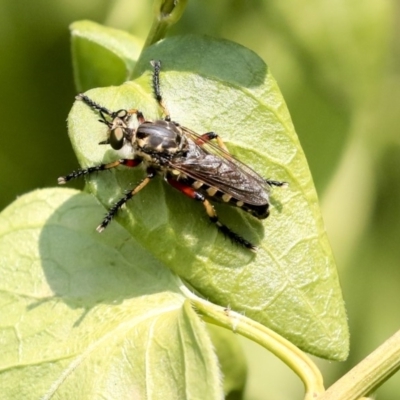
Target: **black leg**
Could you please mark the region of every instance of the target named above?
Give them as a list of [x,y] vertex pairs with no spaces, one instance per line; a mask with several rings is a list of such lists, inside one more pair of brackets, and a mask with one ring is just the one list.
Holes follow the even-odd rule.
[[225,225],[220,222],[217,214],[214,208],[210,202],[206,199],[204,195],[200,193],[190,186],[185,184],[170,177],[167,177],[167,182],[172,186],[187,196],[195,200],[201,201],[211,222],[213,222],[222,233],[234,242],[244,247],[253,251],[255,251],[258,249],[254,245],[233,231]]
[[92,173],[106,170],[114,168],[120,165],[124,165],[130,167],[135,167],[141,163],[141,160],[131,159],[121,159],[107,164],[102,164],[84,169],[74,171],[66,176],[62,176],[58,178],[58,184],[64,184],[69,181]]
[[161,93],[160,86],[160,79],[161,61],[157,60],[152,60],[151,63],[153,70],[152,81],[154,97],[159,104],[162,109],[165,116],[165,120],[167,121],[171,121],[171,118],[169,112],[164,103],[163,100]]
[[152,170],[148,170],[147,175],[134,189],[127,191],[125,195],[112,206],[100,225],[96,229],[100,234],[105,229],[117,213],[120,208],[129,200],[134,196],[148,184],[152,178],[154,178],[155,174]]
[[112,112],[106,108],[100,105],[92,100],[87,96],[82,93],[81,93],[76,96],[76,100],[80,100],[82,101],[90,107],[98,111],[99,111],[102,116],[103,119],[105,120],[104,116],[101,114],[103,113],[108,115],[111,116],[115,113],[113,112]]
[[253,251],[257,251],[257,247],[248,241],[238,234],[234,232],[229,228],[225,225],[220,222],[217,214],[214,208],[208,200],[204,199],[202,202],[205,208],[211,222],[213,222],[221,232],[235,243],[237,243]]
[[125,109],[121,109],[116,111],[112,111],[100,105],[94,101],[84,94],[81,93],[76,96],[76,100],[81,100],[91,108],[98,111],[101,117],[100,122],[106,124],[111,129],[112,123],[104,116],[107,115],[113,120],[118,117],[123,120],[125,120],[127,116],[131,115],[136,114],[138,119],[139,123],[143,123],[145,120],[142,113],[136,109],[127,110]]
[[278,181],[267,179],[266,178],[266,183],[270,186],[275,186],[280,187],[289,185],[287,184],[289,183],[282,181]]

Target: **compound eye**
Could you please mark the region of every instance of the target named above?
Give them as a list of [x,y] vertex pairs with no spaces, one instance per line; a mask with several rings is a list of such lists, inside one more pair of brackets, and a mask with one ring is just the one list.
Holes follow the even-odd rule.
[[109,143],[113,149],[118,150],[122,148],[124,140],[124,129],[121,127],[116,127],[116,128],[110,131]]
[[123,109],[120,110],[116,112],[116,117],[123,119],[126,117],[127,117],[128,113],[127,110]]

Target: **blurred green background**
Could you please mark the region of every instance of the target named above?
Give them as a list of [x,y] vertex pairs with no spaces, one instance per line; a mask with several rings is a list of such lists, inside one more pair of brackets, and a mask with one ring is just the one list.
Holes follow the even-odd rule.
[[[351,354],[346,363],[330,363],[318,360],[328,386],[400,328],[400,110],[400,3],[395,0],[218,0],[191,0],[182,18],[168,34],[202,33],[235,41],[255,51],[267,62],[279,84],[287,103],[310,166],[320,198],[327,229],[335,253],[348,312],[351,337]],[[2,125],[0,137],[0,209],[4,208],[18,196],[36,188],[54,186],[58,176],[77,168],[77,163],[67,136],[66,119],[75,95],[72,73],[68,25],[75,20],[88,19],[114,27],[127,30],[144,40],[152,20],[152,0],[60,0],[56,2],[44,1],[0,0],[0,109]],[[249,364],[249,377],[246,400],[301,398],[302,387],[299,380],[280,362],[253,343],[241,339]],[[399,399],[400,375],[395,375],[377,392],[380,399]]]

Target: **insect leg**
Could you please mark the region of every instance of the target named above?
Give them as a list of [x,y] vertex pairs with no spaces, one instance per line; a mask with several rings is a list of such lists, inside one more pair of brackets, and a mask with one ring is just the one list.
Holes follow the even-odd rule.
[[153,60],[149,63],[152,65],[153,69],[152,81],[154,96],[156,100],[159,104],[162,109],[165,116],[165,120],[167,121],[171,121],[171,118],[169,112],[164,103],[162,97],[160,87],[160,77],[161,61],[159,60]]
[[217,227],[222,233],[228,237],[234,242],[239,244],[251,250],[255,251],[258,249],[254,245],[233,231],[225,225],[220,222],[217,214],[214,208],[208,200],[204,198],[203,204],[209,217],[211,222],[215,223]]
[[130,167],[135,167],[140,164],[141,160],[131,159],[122,159],[106,164],[102,164],[84,169],[74,171],[66,176],[62,176],[58,178],[58,184],[64,184],[69,181],[76,178],[96,172],[107,170],[114,168],[120,165],[124,165]]
[[[144,123],[145,119],[141,111],[134,109],[127,110],[123,109],[116,111],[111,111],[105,107],[102,106],[97,103],[84,94],[82,93],[75,96],[76,100],[81,100],[91,108],[95,109],[95,110],[99,111],[101,117],[102,118],[98,121],[105,124],[110,127],[110,122],[105,118],[104,114],[108,115],[112,118],[117,117],[122,112],[128,115],[136,114],[139,124]],[[106,144],[106,141],[100,143],[102,144]]]
[[147,185],[150,181],[155,175],[155,171],[148,169],[146,178],[143,179],[134,189],[127,191],[125,195],[112,206],[106,215],[102,222],[96,229],[100,234],[106,228],[121,207]]
[[270,186],[275,186],[280,187],[289,185],[287,184],[289,183],[282,181],[278,181],[267,179],[264,181]]
[[145,122],[145,120],[144,116],[142,112],[136,109],[133,109],[128,111],[129,114],[136,114],[137,119],[139,124],[141,124]]
[[256,247],[251,243],[233,231],[225,225],[220,222],[217,214],[214,208],[210,202],[206,199],[204,195],[200,193],[190,186],[189,186],[170,177],[167,177],[167,182],[172,186],[187,196],[195,200],[201,201],[209,217],[210,221],[214,223],[220,231],[234,242],[239,244],[251,250],[255,251]]
[[[199,139],[196,140],[196,144],[200,146],[201,146],[211,140],[216,139],[220,148],[222,148],[226,153],[230,154],[229,151],[224,143],[222,139],[217,133],[213,132],[209,132],[202,134]],[[287,184],[289,183],[283,181],[279,181],[267,179],[264,181],[270,186],[275,186],[280,187],[289,185]]]
[[[114,114],[113,112],[95,102],[89,98],[89,97],[82,93],[79,93],[75,98],[76,100],[80,100],[82,101],[90,107],[100,112],[101,116],[103,112],[105,114],[106,114],[110,116]],[[104,116],[103,119],[105,120]]]

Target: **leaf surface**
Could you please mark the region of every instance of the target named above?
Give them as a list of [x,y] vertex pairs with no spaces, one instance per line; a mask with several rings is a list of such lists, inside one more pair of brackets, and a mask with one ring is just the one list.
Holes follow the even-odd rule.
[[181,294],[175,276],[151,256],[118,224],[110,227],[109,236],[100,235],[92,228],[102,209],[90,195],[66,189],[51,189],[33,192],[20,198],[6,209],[0,216],[0,326],[2,355],[0,359],[0,399],[130,399],[135,398],[158,399],[221,399],[223,394],[218,362],[205,325]]
[[78,21],[70,25],[71,34],[73,61],[75,83],[79,93],[94,88],[121,84],[130,78],[137,59],[140,53],[142,45],[141,41],[125,32],[111,28],[89,21]]
[[[186,36],[167,39],[147,49],[136,66],[137,79],[120,86],[93,90],[88,93],[89,97],[112,110],[139,108],[148,119],[161,118],[160,110],[152,96],[149,60],[162,59],[161,90],[173,120],[200,133],[214,131],[223,138],[231,152],[266,178],[288,182],[288,189],[274,188],[271,194],[272,211],[268,220],[259,221],[238,209],[216,205],[221,221],[260,247],[256,255],[227,241],[208,220],[201,204],[192,201],[169,187],[160,179],[153,181],[132,200],[117,218],[140,244],[208,299],[223,306],[228,306],[280,333],[304,350],[322,357],[339,360],[346,359],[348,352],[348,332],[346,316],[335,264],[323,223],[316,193],[306,159],[294,130],[287,107],[267,65],[253,52],[232,42],[199,36]],[[95,145],[106,138],[105,127],[97,122],[98,116],[82,102],[76,102],[68,119],[71,139],[83,167],[119,158],[109,147]],[[88,181],[89,188],[108,209],[126,190],[134,188],[143,176],[143,172],[123,168],[91,177]]]

